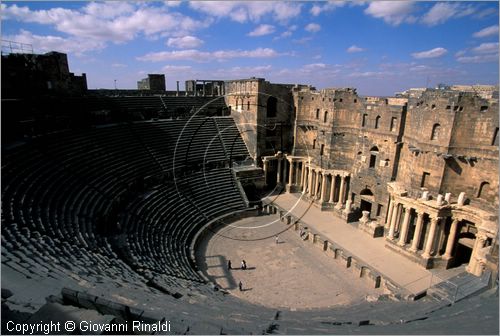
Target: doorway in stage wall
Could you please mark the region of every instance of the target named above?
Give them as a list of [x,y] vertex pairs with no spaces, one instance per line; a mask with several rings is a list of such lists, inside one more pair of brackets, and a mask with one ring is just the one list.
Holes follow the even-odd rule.
[[372,203],[362,199],[360,205],[361,212],[362,211],[370,211],[371,213]]
[[373,194],[370,189],[363,189],[360,193],[360,210],[363,211],[369,211],[371,216],[372,208],[372,204],[374,204],[374,198]]
[[475,242],[477,229],[473,223],[464,220],[460,224],[460,229],[457,239],[456,250],[454,254],[454,258],[453,267],[457,267],[464,264],[468,264],[470,260]]

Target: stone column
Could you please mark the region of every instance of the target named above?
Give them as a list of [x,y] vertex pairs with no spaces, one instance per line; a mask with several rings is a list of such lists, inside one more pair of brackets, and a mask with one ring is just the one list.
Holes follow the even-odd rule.
[[436,254],[438,254],[441,249],[443,244],[444,244],[445,230],[446,221],[447,217],[443,217],[440,223],[437,237],[436,238],[437,241],[435,245],[436,246],[435,249]]
[[176,92],[176,96],[179,96],[179,81],[176,81],[176,87],[177,85]]
[[389,229],[388,236],[387,236],[389,240],[393,240],[394,239],[394,235],[396,223],[396,221],[400,205],[394,201],[393,211],[391,219],[390,227]]
[[319,183],[319,171],[316,171],[315,176],[314,191],[312,192],[314,192],[313,196],[315,196],[315,199],[318,193]]
[[305,191],[306,185],[307,184],[305,179],[306,177],[306,165],[305,161],[302,161],[301,181],[301,186],[303,191]]
[[295,180],[296,185],[300,187],[301,185],[301,181],[302,173],[300,169],[301,165],[301,162],[297,160],[295,168],[295,172],[296,182]]
[[431,224],[427,240],[424,251],[422,255],[423,258],[430,258],[430,253],[432,249],[435,237],[435,236],[438,220],[442,219],[438,217],[432,217],[431,220]]
[[263,168],[265,181],[264,181],[266,186],[268,184],[267,177],[269,161],[265,158],[263,158]]
[[279,158],[276,160],[278,160],[277,171],[277,184],[280,184],[281,182],[281,168],[282,164],[281,160],[283,159]]
[[309,166],[308,173],[308,184],[307,193],[310,195],[312,195],[312,191],[313,187],[312,188],[313,176],[313,169],[312,171],[311,166]]
[[412,244],[410,250],[410,251],[415,252],[417,251],[423,225],[423,221],[424,213],[422,212],[417,212],[417,220],[415,230],[413,237]]
[[477,232],[476,238],[470,259],[469,264],[466,268],[466,272],[467,271],[477,276],[481,276],[482,272],[481,264],[480,263],[477,256],[480,249],[484,248],[485,242],[487,238],[485,234],[481,232]]
[[342,206],[344,202],[345,183],[345,176],[342,175],[341,177],[341,181],[339,193],[339,198],[338,202],[336,206],[336,208],[340,209]]
[[325,203],[326,199],[327,187],[326,189],[327,183],[327,176],[323,170],[321,193],[321,203]]
[[330,188],[331,186],[330,195],[329,203],[333,203],[334,202],[335,186],[336,175],[335,174],[331,174],[331,183]]
[[388,209],[388,213],[385,219],[385,227],[386,227],[390,226],[390,222],[392,214],[393,208],[394,203],[391,197],[389,198]]
[[400,235],[398,245],[403,246],[406,244],[406,240],[408,232],[410,215],[412,209],[406,206],[405,207],[405,213],[401,230],[400,231]]
[[443,257],[445,259],[449,259],[452,257],[452,253],[455,242],[455,238],[458,226],[459,220],[457,219],[453,219],[450,229],[449,235],[447,241],[445,253]]
[[293,181],[293,161],[291,158],[289,161],[290,166],[289,169],[289,174],[288,178],[289,184],[290,186],[294,184]]

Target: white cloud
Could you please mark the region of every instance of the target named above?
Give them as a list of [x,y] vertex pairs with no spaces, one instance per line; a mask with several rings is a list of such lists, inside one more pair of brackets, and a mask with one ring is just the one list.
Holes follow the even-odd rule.
[[420,52],[416,52],[411,54],[414,58],[419,59],[432,58],[436,58],[442,56],[447,53],[447,50],[444,48],[440,47],[429,50]]
[[125,2],[91,2],[83,8],[83,12],[93,17],[104,18],[108,19],[113,18],[120,16],[124,14],[128,14],[134,11],[134,7],[131,3]]
[[494,25],[485,28],[479,31],[474,33],[473,36],[477,38],[481,38],[491,36],[498,35],[499,31],[499,27],[498,25]]
[[248,34],[248,36],[254,37],[266,35],[271,34],[275,31],[275,27],[273,25],[265,24],[261,24]]
[[82,56],[86,52],[92,50],[98,50],[105,47],[104,43],[87,39],[71,38],[64,38],[59,36],[45,35],[37,35],[25,30],[21,30],[18,34],[3,36],[3,39],[32,45],[35,52],[38,53],[42,53],[56,50],[65,53],[73,53],[78,56]]
[[323,69],[327,67],[327,65],[323,63],[312,63],[314,64],[310,64],[304,65],[304,67],[303,68],[307,70],[319,70]]
[[301,11],[302,4],[291,2],[286,2],[272,1],[266,2],[260,1],[256,2],[244,1],[191,1],[189,4],[192,9],[202,12],[212,17],[221,18],[226,17],[233,21],[241,23],[250,21],[257,22],[266,15],[271,15],[276,20],[280,22],[285,22],[299,15]]
[[396,26],[404,22],[408,22],[410,23],[416,21],[415,17],[411,15],[414,10],[414,3],[411,1],[375,1],[370,3],[370,5],[365,9],[364,13],[372,16],[376,18],[383,19],[387,23]]
[[430,26],[440,24],[445,22],[451,18],[458,18],[473,14],[475,10],[472,6],[468,5],[467,6],[459,3],[453,3],[441,2],[435,4],[422,18],[422,22]]
[[331,11],[335,10],[337,8],[342,7],[346,5],[347,1],[329,1],[323,4],[314,4],[310,10],[310,12],[313,16],[317,16],[321,14],[322,12]]
[[465,56],[459,57],[458,56],[457,61],[461,63],[486,63],[493,62],[497,63],[499,57],[498,53],[494,54],[479,55],[471,56]]
[[[182,14],[168,11],[165,7],[158,7],[145,3],[141,4],[125,2],[92,2],[79,9],[68,9],[59,7],[48,9],[32,10],[25,6],[19,6],[15,4],[8,6],[2,4],[2,19],[47,25],[62,33],[68,34],[69,38],[59,37],[68,40],[84,40],[85,46],[95,45],[102,49],[108,43],[122,43],[135,39],[139,33],[151,38],[157,34],[175,36],[189,35],[187,33],[207,26],[207,22],[200,22]],[[79,46],[77,45],[65,49],[77,50]]]
[[318,24],[314,23],[310,23],[305,26],[305,30],[309,32],[313,33],[317,32],[321,30],[321,26]]
[[362,48],[355,45],[350,46],[346,51],[349,53],[352,53],[361,52],[365,50],[365,49]]
[[[493,62],[498,63],[499,51],[499,42],[492,42],[490,43],[483,43],[478,46],[468,50],[464,50],[460,51],[455,54],[457,62],[462,63],[486,63]],[[467,52],[472,52],[474,55],[467,54]]]
[[269,48],[258,48],[253,50],[220,50],[211,52],[195,50],[194,49],[158,52],[149,53],[143,56],[137,57],[138,60],[143,61],[149,61],[153,62],[173,60],[190,60],[200,62],[206,62],[214,60],[222,60],[234,58],[270,58],[279,56],[280,54],[274,50]]
[[476,47],[472,49],[473,52],[478,53],[484,54],[489,53],[498,53],[499,45],[499,43],[497,42],[494,42],[490,43],[483,43]]
[[393,75],[393,73],[389,72],[383,72],[385,71],[379,72],[371,71],[368,71],[364,72],[354,72],[348,75],[348,77],[357,78],[364,78],[383,77]]
[[188,35],[189,36],[177,37],[173,37],[168,39],[167,44],[168,46],[177,48],[182,49],[191,49],[196,48],[202,45],[203,41],[200,39],[196,37]]
[[180,6],[182,1],[164,1],[163,3],[168,7],[176,7]]
[[192,69],[192,67],[183,65],[184,66],[169,65],[163,66],[161,70],[166,73],[179,73],[190,72]]

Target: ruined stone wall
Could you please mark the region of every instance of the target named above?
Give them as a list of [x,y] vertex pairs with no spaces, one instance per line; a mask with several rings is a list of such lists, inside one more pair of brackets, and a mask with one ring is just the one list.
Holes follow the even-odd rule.
[[461,95],[457,102],[459,107],[455,115],[453,128],[451,132],[450,145],[448,153],[453,156],[447,158],[441,188],[441,192],[450,192],[455,195],[465,192],[471,203],[480,207],[498,209],[498,146],[494,139],[498,131],[498,100],[489,100],[481,98],[473,93]]
[[[494,138],[498,123],[498,100],[486,100],[473,93],[453,90],[436,90],[428,89],[420,95],[410,96],[409,107],[403,140],[403,147],[398,172],[397,180],[414,197],[418,197],[421,190],[427,190],[434,196],[450,192],[454,201],[460,192],[465,192],[470,201],[481,207],[489,205],[498,208],[498,145],[494,145]],[[483,194],[478,198],[479,190],[482,182],[488,182]],[[424,173],[430,174],[424,177]]]
[[[352,167],[355,159],[359,129],[358,127],[360,115],[359,111],[362,105],[355,93],[350,90],[343,89],[335,90],[331,89],[319,91],[305,89],[294,92],[297,105],[297,126],[295,148],[295,155],[304,156],[310,156],[315,164],[326,168],[345,169]],[[321,155],[321,145],[324,145],[323,155]]]
[[[349,197],[353,202],[353,207],[358,208],[361,202],[360,192],[372,192],[374,197],[370,199],[373,204],[373,216],[375,216],[380,203],[380,216],[384,216],[384,212],[389,196],[387,192],[386,183],[393,179],[397,171],[398,145],[403,129],[407,98],[394,98],[360,97],[353,89],[330,89],[319,91],[308,89],[294,91],[294,99],[297,105],[297,140],[295,144],[295,155],[304,156],[310,156],[316,165],[329,169],[348,170],[351,174]],[[322,143],[326,146],[322,157],[320,152]],[[375,156],[374,162],[370,163],[371,154]],[[325,121],[325,111],[328,115]]]
[[[249,79],[237,80],[226,82],[226,104],[231,107],[231,115],[235,121],[249,150],[251,156],[257,160],[264,155],[273,155],[281,150],[290,153],[292,148],[293,127],[291,125],[293,118],[293,105],[291,92],[292,86],[283,84],[272,84],[260,78],[253,78]],[[275,110],[270,116],[269,113],[270,109]]]
[[[398,172],[397,181],[409,191],[412,196],[417,197],[420,190],[429,190],[433,195],[439,194],[445,165],[443,154],[447,153],[451,137],[451,133],[454,123],[455,114],[452,107],[452,103],[456,98],[456,92],[428,90],[419,95],[410,95],[408,103],[408,109],[403,139],[403,144]],[[436,127],[433,138],[433,127]]]
[[[291,91],[293,86],[284,84],[276,84],[265,81],[261,81],[259,88],[259,104],[260,106],[258,120],[263,127],[259,128],[258,150],[259,157],[265,155],[272,155],[279,151],[286,153],[291,153],[293,145],[292,139],[293,133],[294,108]],[[273,104],[276,103],[276,114],[273,113]]]
[[227,81],[225,84],[225,94],[226,105],[230,108],[231,114],[246,144],[250,154],[254,159],[257,158],[257,140],[258,110],[261,108],[259,102],[259,79],[253,79],[251,80],[241,80]]
[[[395,179],[399,162],[400,141],[402,136],[406,112],[406,99],[396,100],[374,97],[361,98],[363,106],[361,113],[359,124],[360,133],[356,155],[356,160],[352,168],[353,177],[351,181],[351,196],[355,208],[360,206],[363,198],[372,202],[371,213],[372,218],[384,219],[389,197],[386,184]],[[371,191],[373,198],[366,197]]]

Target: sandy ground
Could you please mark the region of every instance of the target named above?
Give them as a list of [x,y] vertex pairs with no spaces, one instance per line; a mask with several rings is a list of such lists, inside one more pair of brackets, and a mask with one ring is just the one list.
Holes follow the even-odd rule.
[[[338,305],[343,305],[362,300],[368,295],[383,294],[382,289],[371,288],[370,284],[347,269],[329,255],[309,243],[302,241],[291,225],[287,225],[280,221],[277,215],[263,216],[243,219],[221,229],[210,236],[200,245],[199,267],[210,279],[235,296],[253,303],[275,308],[299,309],[322,308]],[[247,264],[247,270],[241,270],[240,265],[243,258]],[[227,267],[228,260],[231,260],[233,269],[229,271]],[[238,289],[239,280],[243,285],[243,292]],[[276,235],[280,236],[277,244]]]

